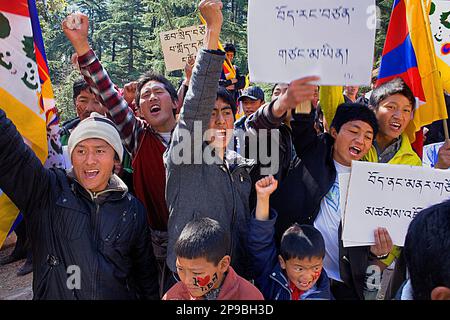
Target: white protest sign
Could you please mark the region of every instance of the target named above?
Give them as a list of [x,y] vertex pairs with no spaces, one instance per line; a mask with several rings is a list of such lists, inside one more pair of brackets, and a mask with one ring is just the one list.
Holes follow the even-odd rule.
[[346,207],[347,196],[350,178],[350,173],[340,173],[342,174],[338,174],[339,190],[340,198],[340,202],[339,204],[341,209],[342,223],[343,225],[345,222],[344,208]]
[[450,65],[450,1],[439,1],[433,0],[433,7],[430,13],[430,18],[431,28],[435,49],[436,55],[444,61],[448,65]]
[[160,39],[167,71],[171,71],[181,69],[183,69],[189,57],[193,57],[203,46],[206,35],[205,29],[206,25],[201,25],[197,26],[187,27],[160,33]]
[[374,0],[263,0],[249,0],[248,11],[248,62],[251,81],[256,82],[266,82],[270,83],[287,82],[309,75],[317,75],[322,78],[318,84],[325,85],[366,85],[370,83],[373,59],[376,24],[376,8]]
[[441,170],[423,167],[400,165],[392,165],[366,162],[352,161],[352,166],[346,206],[342,237],[345,246],[368,245],[374,244],[374,230],[378,227],[386,227],[393,241],[394,245],[403,246],[409,224],[418,212],[423,209],[446,200],[450,198],[450,170]]

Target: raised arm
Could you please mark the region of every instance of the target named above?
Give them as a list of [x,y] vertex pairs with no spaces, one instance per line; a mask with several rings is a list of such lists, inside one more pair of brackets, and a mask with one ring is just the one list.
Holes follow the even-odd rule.
[[292,81],[286,91],[276,99],[265,105],[254,113],[254,114],[247,119],[246,124],[247,128],[260,129],[275,129],[279,127],[281,123],[285,118],[288,110],[293,109],[303,102],[313,99],[315,85],[310,84],[320,78],[313,76],[309,76]]
[[277,215],[275,211],[270,209],[269,205],[270,195],[276,190],[278,183],[276,179],[272,176],[268,176],[261,179],[256,182],[255,187],[257,194],[257,204],[254,215],[250,221],[248,233],[248,248],[252,263],[252,270],[257,283],[268,276],[277,262],[277,253],[274,235],[274,227]]
[[[222,6],[221,1],[211,0],[205,0],[200,2],[199,8],[206,22],[206,32],[205,47],[198,52],[189,88],[185,98],[178,122],[172,135],[172,141],[167,153],[166,162],[169,166],[172,164],[172,154],[178,154],[179,144],[184,143],[188,140],[191,142],[190,146],[191,151],[194,152],[202,151],[194,149],[194,145],[202,145],[202,141],[203,135],[208,128],[212,112],[214,108],[217,95],[218,81],[221,72],[225,54],[216,50],[222,24],[223,18],[221,10]],[[194,135],[194,123],[196,123],[201,130],[196,130]],[[189,137],[185,137],[188,133]]]
[[54,179],[56,175],[52,175],[50,170],[45,169],[40,161],[31,149],[24,143],[23,139],[12,122],[6,116],[4,111],[0,108],[0,188],[25,215],[27,218],[35,212],[35,208],[47,204],[50,198],[51,193],[50,189],[52,176]]
[[62,26],[64,32],[76,51],[81,72],[94,93],[102,104],[106,107],[111,118],[120,132],[122,142],[129,152],[134,155],[138,147],[138,138],[142,131],[144,126],[144,122],[137,119],[125,100],[117,91],[109,76],[90,47],[88,40],[88,31],[89,25],[88,16],[81,14],[80,18],[81,22],[80,29],[70,29],[67,25],[67,19],[63,21]]

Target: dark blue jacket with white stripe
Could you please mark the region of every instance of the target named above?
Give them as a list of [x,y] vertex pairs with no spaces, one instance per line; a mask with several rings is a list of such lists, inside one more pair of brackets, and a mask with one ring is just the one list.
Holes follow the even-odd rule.
[[[271,209],[269,219],[265,221],[255,220],[253,211],[253,217],[250,223],[248,245],[249,253],[252,263],[252,271],[255,278],[255,284],[263,294],[266,300],[292,300],[289,282],[279,263],[277,250],[274,238],[274,227],[277,216],[276,210]],[[330,282],[325,270],[323,268],[321,274],[314,286],[299,297],[300,300],[329,300],[333,299],[330,289]]]

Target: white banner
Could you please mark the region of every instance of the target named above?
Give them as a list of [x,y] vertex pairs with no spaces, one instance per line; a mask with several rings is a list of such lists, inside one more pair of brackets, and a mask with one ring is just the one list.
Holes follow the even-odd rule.
[[374,0],[262,0],[249,0],[248,13],[248,62],[251,81],[272,83],[281,82],[289,82],[304,76],[317,75],[321,77],[320,85],[369,85],[373,63],[374,47],[376,24],[376,8]]
[[193,57],[203,46],[206,35],[206,25],[200,25],[199,26],[195,26],[178,29],[160,33],[160,39],[167,71],[171,71],[181,69],[183,70],[189,57]]
[[450,170],[441,170],[423,167],[400,165],[392,165],[357,161],[353,161],[347,196],[346,206],[344,211],[342,240],[344,241],[344,246],[374,245],[374,230],[378,227],[383,227],[387,229],[393,241],[394,245],[403,246],[409,224],[418,212],[430,206],[444,201],[450,198]]

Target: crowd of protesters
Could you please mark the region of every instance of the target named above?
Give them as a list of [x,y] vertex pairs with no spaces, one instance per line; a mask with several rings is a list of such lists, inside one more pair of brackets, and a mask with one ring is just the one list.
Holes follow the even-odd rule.
[[[352,160],[420,166],[422,162],[404,132],[414,113],[415,98],[408,86],[398,78],[374,88],[369,95],[357,97],[358,87],[344,87],[344,100],[328,124],[324,119],[319,100],[318,77],[312,76],[274,85],[271,97],[266,97],[262,89],[254,85],[245,88],[245,78],[238,71],[235,78],[228,80],[223,71],[225,56],[231,62],[236,52],[234,45],[225,45],[225,52],[217,49],[223,21],[221,0],[201,0],[199,10],[206,22],[206,38],[203,47],[185,67],[186,78],[178,90],[162,75],[149,71],[120,90],[112,81],[88,42],[89,22],[87,16],[80,15],[80,28],[72,28],[64,21],[62,30],[75,49],[81,78],[73,84],[73,99],[77,117],[61,126],[61,137],[66,163],[66,168],[50,169],[44,167],[0,107],[0,187],[23,213],[32,261],[34,299],[171,299],[242,300],[375,300],[378,291],[367,285],[367,272],[375,267],[381,275],[386,268],[394,269],[390,287],[392,299],[450,299],[450,216],[449,201],[419,212],[410,225],[404,248],[394,246],[387,229],[374,226],[375,245],[344,248],[342,240],[342,212],[339,199],[339,174],[350,172]],[[450,144],[442,139],[434,142],[425,148],[423,165],[441,169],[450,168]],[[26,256],[26,249],[20,248],[1,263],[6,264]],[[75,267],[80,277],[68,282],[68,270]],[[269,144],[269,163],[260,155],[264,144]],[[295,108],[303,102],[310,106],[299,114]],[[429,127],[430,137],[443,128]],[[244,114],[238,119],[238,103]]]

